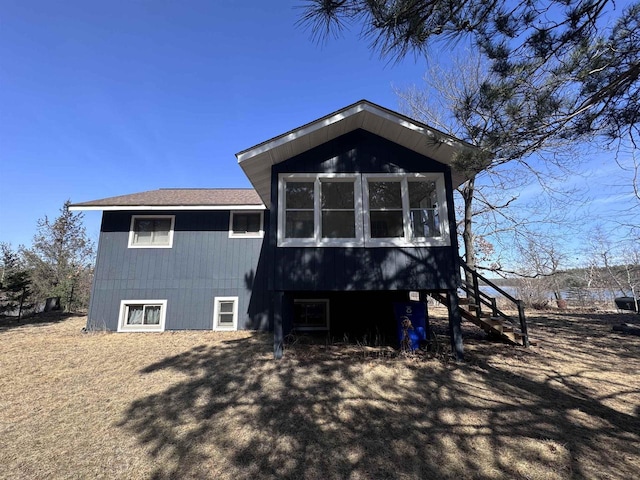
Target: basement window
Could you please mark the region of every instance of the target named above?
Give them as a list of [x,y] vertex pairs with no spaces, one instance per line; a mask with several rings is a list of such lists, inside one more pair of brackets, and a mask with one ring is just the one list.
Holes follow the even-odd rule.
[[300,331],[306,331],[329,330],[329,299],[294,299],[294,310],[293,329]]
[[164,331],[165,325],[166,310],[167,300],[121,300],[120,313],[118,325],[118,331],[125,332],[141,332]]
[[213,330],[227,330],[232,331],[237,330],[238,314],[238,297],[215,297],[214,302],[214,309]]

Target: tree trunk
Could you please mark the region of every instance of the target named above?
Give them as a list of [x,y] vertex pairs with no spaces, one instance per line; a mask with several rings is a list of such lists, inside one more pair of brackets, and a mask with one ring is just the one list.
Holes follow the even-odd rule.
[[[462,234],[465,253],[465,263],[470,269],[474,269],[476,257],[475,257],[473,233],[473,211],[472,206],[474,193],[475,177],[473,177],[467,181],[461,191],[461,193],[464,203],[463,233]],[[466,280],[468,285],[472,285],[473,280],[472,279],[470,273],[466,272]]]

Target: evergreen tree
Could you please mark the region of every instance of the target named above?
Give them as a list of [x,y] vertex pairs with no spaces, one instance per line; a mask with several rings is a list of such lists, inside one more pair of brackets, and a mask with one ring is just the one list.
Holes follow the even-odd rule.
[[83,218],[83,213],[74,213],[69,210],[70,201],[68,199],[60,210],[60,214],[53,222],[46,216],[38,221],[37,232],[33,238],[32,248],[22,250],[27,263],[31,267],[34,293],[41,299],[48,297],[59,297],[62,306],[67,312],[79,307],[85,307],[88,303],[90,279],[93,269],[94,246],[92,241],[87,237],[85,228],[82,222]]
[[[383,57],[399,60],[410,52],[419,53],[449,51],[456,41],[468,39],[489,62],[493,77],[467,100],[469,112],[481,110],[492,114],[490,123],[480,119],[475,128],[483,131],[487,149],[504,144],[507,139],[518,148],[502,154],[510,158],[519,158],[534,150],[549,137],[584,139],[601,134],[612,139],[637,137],[640,131],[640,1],[621,7],[613,0],[534,0],[525,2],[469,0],[308,0],[299,21],[301,25],[310,27],[315,38],[325,38],[344,29],[350,22],[360,26],[364,36]],[[522,141],[513,142],[514,136]]]
[[25,267],[19,254],[13,250],[9,244],[5,243],[0,243],[0,250],[1,271],[0,278],[0,313],[9,314],[17,313],[18,320],[22,318],[24,311],[30,309],[33,305],[29,303],[32,294],[31,287],[31,281],[29,272]]

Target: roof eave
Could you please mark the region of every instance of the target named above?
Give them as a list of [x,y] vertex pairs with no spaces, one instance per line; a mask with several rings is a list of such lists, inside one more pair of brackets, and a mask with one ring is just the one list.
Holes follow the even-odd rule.
[[[236,154],[238,162],[265,205],[270,207],[271,167],[294,156],[354,130],[361,128],[422,154],[442,163],[450,165],[456,152],[478,148],[414,120],[364,100],[317,120]],[[463,172],[454,172],[453,177],[454,185],[459,185],[466,180]]]
[[244,205],[92,205],[74,204],[69,206],[69,210],[74,211],[173,211],[196,210],[208,211],[225,210],[263,210],[267,207],[262,204],[258,205],[254,204]]

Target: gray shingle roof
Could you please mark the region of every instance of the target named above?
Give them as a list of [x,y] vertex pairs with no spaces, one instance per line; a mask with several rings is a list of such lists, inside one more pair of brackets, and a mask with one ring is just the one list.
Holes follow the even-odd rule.
[[252,206],[259,208],[263,207],[262,201],[254,189],[215,189],[195,188],[191,189],[177,188],[166,188],[119,196],[71,204],[72,208],[81,210],[85,207],[98,209],[105,207],[141,207],[142,210],[146,207],[193,207]]

